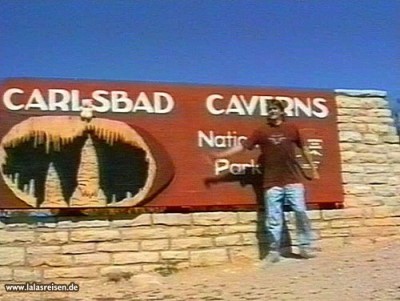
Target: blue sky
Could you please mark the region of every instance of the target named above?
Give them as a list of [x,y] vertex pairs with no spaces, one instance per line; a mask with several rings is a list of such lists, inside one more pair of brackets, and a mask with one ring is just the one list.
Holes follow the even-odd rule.
[[12,77],[67,78],[106,80],[140,81],[301,88],[334,89],[338,88],[387,90],[391,95],[400,95],[400,0],[262,0],[258,1],[220,0],[179,0],[113,0],[108,1],[14,0],[0,0],[0,79]]

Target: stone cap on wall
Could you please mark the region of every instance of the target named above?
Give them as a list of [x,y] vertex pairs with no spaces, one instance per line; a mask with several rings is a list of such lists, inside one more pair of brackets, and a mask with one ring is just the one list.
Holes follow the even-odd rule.
[[339,95],[343,95],[357,97],[385,97],[387,96],[387,92],[382,90],[361,90],[343,89],[335,89],[334,92]]

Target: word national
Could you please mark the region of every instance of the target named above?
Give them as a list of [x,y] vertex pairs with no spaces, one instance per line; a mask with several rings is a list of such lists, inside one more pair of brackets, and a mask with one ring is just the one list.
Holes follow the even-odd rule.
[[211,130],[207,132],[204,132],[200,130],[198,132],[198,147],[204,147],[204,146],[220,148],[229,148],[233,146],[235,146],[241,143],[241,141],[246,140],[246,136],[240,135],[238,135],[236,131],[227,131],[227,133],[223,135],[217,134],[215,134],[215,132]]

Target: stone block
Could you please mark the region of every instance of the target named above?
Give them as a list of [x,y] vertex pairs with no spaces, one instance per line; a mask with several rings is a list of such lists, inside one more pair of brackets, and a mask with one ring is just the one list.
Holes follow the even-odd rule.
[[31,282],[33,281],[38,282],[41,280],[42,276],[42,271],[41,271],[37,269],[17,268],[15,268],[14,271],[13,275],[13,279],[14,281],[27,282]]
[[108,252],[113,252],[132,251],[138,251],[139,249],[139,242],[137,241],[123,241],[121,242],[101,242],[97,243],[97,251]]
[[361,133],[353,131],[340,131],[339,134],[339,141],[342,142],[360,142],[363,140],[362,135]]
[[364,102],[363,100],[362,106],[363,108],[368,109],[388,109],[389,105],[387,100],[385,98],[379,97],[369,97],[364,99],[366,100]]
[[152,223],[151,214],[147,213],[145,214],[141,214],[131,219],[129,219],[113,220],[111,223],[111,227],[119,228],[122,227],[131,227],[150,226]]
[[121,229],[121,235],[123,239],[135,240],[152,239],[164,239],[174,237],[185,236],[185,229],[181,227],[169,227],[157,226],[159,227],[147,228],[149,227],[141,228],[125,229]]
[[73,264],[72,256],[68,255],[52,254],[37,254],[33,255],[28,255],[27,258],[27,262],[29,265],[34,267],[39,266],[72,266]]
[[336,229],[323,229],[319,231],[319,234],[321,238],[334,237],[345,237],[350,236],[351,233],[349,229],[345,228],[338,228]]
[[368,174],[373,174],[388,173],[392,170],[391,166],[388,164],[364,164],[364,172]]
[[144,240],[140,242],[140,244],[141,250],[146,251],[169,250],[169,240],[167,239],[158,239],[156,240]]
[[392,176],[388,177],[387,182],[388,185],[395,186],[399,187],[400,185],[400,175],[394,175],[396,176]]
[[193,249],[204,248],[213,246],[213,242],[212,238],[208,237],[195,237],[193,238],[186,238],[172,239],[170,243],[171,243],[171,250],[178,250]]
[[365,175],[364,178],[364,183],[371,184],[386,184],[389,182],[389,178],[387,174],[374,174],[372,175]]
[[32,231],[7,231],[1,230],[0,240],[0,244],[10,244],[23,242],[24,243],[30,243],[34,242],[35,238],[35,233]]
[[387,125],[392,126],[394,125],[394,121],[393,117],[380,117],[379,120],[380,123],[385,124],[389,124]]
[[234,235],[230,235],[220,236],[215,238],[215,245],[219,247],[222,246],[235,246],[242,245],[242,242],[241,235],[236,234]]
[[108,253],[94,253],[92,254],[78,254],[73,256],[74,258],[75,265],[81,265],[79,266],[90,265],[103,265],[110,264],[111,262],[111,255]]
[[396,216],[400,217],[400,204],[397,206],[385,206],[373,208],[373,216],[378,218],[385,217],[396,217]]
[[359,196],[367,196],[372,194],[373,190],[371,186],[364,184],[345,184],[343,186],[345,194],[349,194]]
[[339,143],[339,147],[341,152],[348,151],[353,151],[354,147],[354,143],[341,142],[343,143]]
[[238,217],[236,212],[201,212],[199,213],[193,213],[193,224],[196,225],[232,225],[237,223],[238,221]]
[[0,281],[3,281],[12,280],[13,278],[12,274],[13,272],[12,268],[8,267],[0,267]]
[[72,230],[70,234],[70,240],[73,242],[94,242],[109,241],[118,240],[121,238],[118,230],[110,230],[96,229],[94,230]]
[[365,210],[362,208],[349,208],[347,209],[323,210],[322,212],[322,216],[323,220],[346,219],[362,218],[365,217]]
[[372,124],[389,124],[393,123],[393,119],[392,118],[384,117],[379,117],[361,116],[355,116],[351,119],[353,123]]
[[110,221],[106,220],[90,220],[88,221],[83,221],[73,222],[70,224],[70,228],[105,228],[110,226]]
[[59,267],[61,268],[53,268],[45,269],[44,272],[43,276],[45,279],[66,278],[98,278],[99,272],[98,274],[98,269],[95,267],[67,267],[63,268]]
[[[368,226],[396,226],[400,225],[400,217],[386,217],[388,218],[370,219],[365,220],[365,225]],[[400,234],[400,229],[399,232]]]
[[344,96],[342,95],[337,95],[336,98],[337,107],[341,109],[358,109],[362,107],[362,103],[363,99],[355,97]]
[[127,264],[146,263],[154,263],[159,262],[160,258],[159,259],[159,254],[156,252],[118,252],[112,254],[113,264],[119,265],[122,264]]
[[96,247],[95,243],[77,243],[73,244],[69,244],[62,246],[62,251],[60,251],[64,254],[80,254],[91,253],[95,252],[96,248]]
[[399,136],[395,135],[386,135],[381,137],[382,141],[386,143],[391,143],[395,144],[394,143],[398,144],[400,141],[400,140]]
[[374,153],[367,153],[360,156],[360,162],[365,163],[372,163],[383,164],[388,163],[388,157],[386,154]]
[[41,244],[47,244],[51,245],[58,244],[64,244],[68,242],[68,232],[64,231],[58,231],[56,232],[45,232],[37,233],[37,239],[36,241]]
[[365,144],[372,145],[376,145],[380,143],[382,143],[381,142],[380,138],[378,134],[370,133],[367,133],[363,134],[363,141]]
[[[194,226],[186,230],[186,235],[189,236],[213,236],[220,235],[224,233],[224,226]],[[229,226],[230,230],[232,227],[232,230],[234,226]]]
[[342,173],[342,175],[343,183],[350,184],[363,184],[364,180],[364,176],[361,174],[346,173]]
[[342,170],[343,172],[356,173],[364,173],[364,164],[362,165],[358,164],[354,164],[344,163],[342,165]]
[[392,115],[392,111],[389,109],[372,109],[367,111],[369,116],[378,117],[391,117]]
[[28,230],[29,226],[28,224],[24,223],[9,223],[8,225],[7,223],[5,228],[6,230],[17,231],[21,231]]
[[[372,207],[380,206],[384,205],[384,200],[382,197],[376,196],[365,196],[359,198],[359,202],[360,206],[367,207],[365,206]],[[385,200],[386,202],[386,199]]]
[[25,262],[25,251],[23,247],[1,247],[0,250],[0,266],[14,266],[23,265]]
[[337,116],[337,122],[338,124],[345,123],[351,123],[353,119],[353,116]]
[[319,221],[314,221],[311,223],[311,227],[313,230],[317,230],[326,229],[330,228],[330,224],[329,222]]
[[61,251],[61,246],[29,246],[26,248],[26,252],[28,255],[33,254],[45,255],[46,254],[59,254]]
[[253,233],[257,231],[257,224],[255,223],[251,224],[235,225],[230,226],[226,226],[224,227],[224,231],[219,234],[221,235],[226,234],[245,233]]
[[139,274],[141,271],[141,266],[139,265],[125,265],[123,266],[112,266],[104,267],[100,268],[100,275],[109,279],[107,280],[113,281],[117,281],[130,279],[133,275]]
[[398,226],[371,226],[367,227],[361,227],[351,228],[351,234],[352,236],[361,237],[376,237],[387,236],[396,235],[400,234],[400,231]]
[[188,260],[189,258],[189,252],[187,251],[165,251],[161,252],[161,258],[162,260],[175,261],[179,261]]
[[242,239],[242,244],[247,246],[248,245],[257,245],[259,242],[259,240],[256,234],[255,233],[253,234],[247,233],[249,234],[243,234],[241,235]]
[[382,197],[394,197],[398,196],[398,192],[396,187],[395,186],[385,185],[381,184],[383,185],[374,185],[373,187],[373,191],[374,195]]
[[239,223],[243,224],[247,224],[257,222],[258,216],[257,217],[257,212],[238,212],[238,217]]
[[343,164],[351,164],[358,163],[360,162],[359,153],[358,153],[354,151],[345,151],[341,152],[341,160]]
[[388,154],[388,157],[389,163],[400,163],[400,150],[397,152],[392,152]]
[[371,133],[379,134],[380,135],[387,134],[390,130],[389,131],[389,126],[386,124],[368,124],[368,131]]
[[191,223],[191,214],[171,213],[164,214],[160,213],[156,213],[158,214],[153,214],[153,224],[158,225],[166,225],[173,226],[186,225],[190,225]]
[[360,111],[355,109],[342,108],[338,108],[337,111],[337,115],[340,116],[357,116],[357,113]]
[[212,249],[210,250],[199,250],[190,252],[190,265],[193,266],[208,266],[221,264],[228,263],[229,261],[229,257],[226,249]]
[[332,220],[330,223],[331,228],[343,228],[358,227],[362,226],[364,224],[364,220],[362,219],[352,220],[346,219],[342,219],[344,220]]
[[260,255],[259,250],[257,246],[244,246],[238,247],[240,246],[236,247],[230,247],[228,250],[229,255],[230,259],[234,264],[237,263],[242,263],[242,262],[258,260]]

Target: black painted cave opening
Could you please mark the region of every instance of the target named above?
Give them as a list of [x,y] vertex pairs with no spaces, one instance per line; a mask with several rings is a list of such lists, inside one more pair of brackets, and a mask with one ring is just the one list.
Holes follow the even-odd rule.
[[7,156],[5,164],[3,164],[2,169],[3,174],[11,176],[15,182],[15,175],[19,173],[18,185],[18,189],[23,191],[25,187],[29,187],[30,180],[34,179],[34,195],[37,199],[37,207],[44,201],[44,194],[46,177],[51,161],[60,179],[63,197],[68,202],[77,186],[77,177],[81,156],[81,151],[88,136],[90,134],[98,159],[100,187],[106,196],[107,203],[111,203],[113,199],[118,202],[127,197],[127,192],[134,196],[143,188],[147,180],[149,164],[146,160],[146,154],[145,150],[135,146],[118,141],[114,141],[112,145],[100,138],[96,136],[94,132],[85,132],[82,136],[78,136],[70,143],[62,145],[60,150],[56,150],[52,147],[46,152],[46,142],[34,147],[34,137],[13,147],[6,147],[5,149]]

